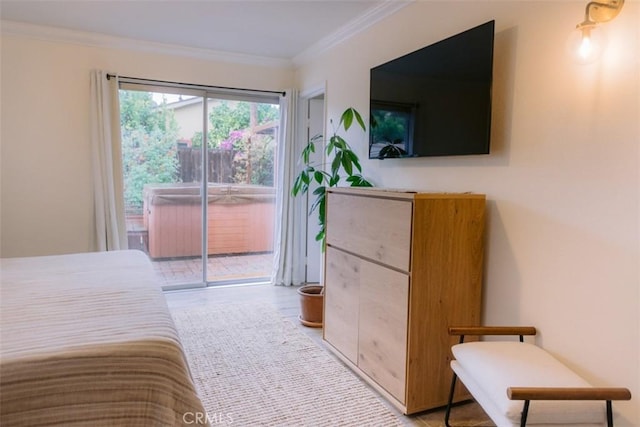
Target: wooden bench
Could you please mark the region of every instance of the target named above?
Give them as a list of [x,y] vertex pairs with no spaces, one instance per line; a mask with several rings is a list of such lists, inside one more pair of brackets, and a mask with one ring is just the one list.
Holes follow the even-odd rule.
[[[535,327],[453,327],[449,328],[449,335],[460,336],[460,343],[451,347],[454,358],[450,364],[454,373],[445,418],[445,426],[450,427],[449,421],[456,382],[459,378],[482,408],[498,427],[529,426],[553,426],[592,427],[605,425],[613,426],[612,400],[630,400],[631,394],[627,388],[594,387],[543,349],[524,341],[524,336],[537,334]],[[519,335],[519,341],[485,341],[463,342],[467,335]]]

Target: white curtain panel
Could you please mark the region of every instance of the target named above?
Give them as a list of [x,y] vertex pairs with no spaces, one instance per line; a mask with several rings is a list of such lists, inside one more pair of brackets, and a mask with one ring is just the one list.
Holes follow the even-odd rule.
[[118,91],[119,86],[117,77],[108,78],[106,71],[95,70],[91,71],[91,98],[90,115],[92,160],[94,187],[95,229],[95,236],[98,250],[103,251],[127,249],[127,241],[123,188],[119,101]]
[[292,198],[291,191],[294,180],[301,166],[298,161],[299,153],[296,142],[298,90],[287,90],[280,100],[281,123],[279,129],[279,141],[276,162],[276,182],[277,194],[276,199],[274,253],[274,269],[271,279],[273,284],[289,286],[302,284],[305,279],[305,240],[306,236],[305,225],[305,206],[303,197]]

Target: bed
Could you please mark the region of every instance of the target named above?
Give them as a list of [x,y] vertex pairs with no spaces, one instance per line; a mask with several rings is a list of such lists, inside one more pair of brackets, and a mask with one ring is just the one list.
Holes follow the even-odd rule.
[[141,251],[120,251],[26,258],[1,259],[0,316],[0,425],[5,427],[35,425],[156,426],[194,425],[196,420],[206,420],[204,409],[195,389],[178,335],[150,262]]

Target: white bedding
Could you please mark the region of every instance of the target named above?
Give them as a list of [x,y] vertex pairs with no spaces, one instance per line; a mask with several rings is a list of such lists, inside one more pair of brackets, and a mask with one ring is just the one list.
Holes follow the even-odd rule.
[[204,414],[204,410],[195,390],[178,336],[151,264],[143,253],[136,250],[26,258],[1,259],[0,316],[0,425],[5,426],[50,425],[157,426],[193,425],[194,414]]

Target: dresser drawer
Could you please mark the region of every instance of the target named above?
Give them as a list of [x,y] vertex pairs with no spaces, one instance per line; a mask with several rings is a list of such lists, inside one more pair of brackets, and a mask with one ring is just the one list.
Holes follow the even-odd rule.
[[411,239],[412,202],[407,200],[386,199],[374,197],[355,197],[343,194],[329,193],[327,201],[327,223],[332,225],[327,230],[326,240],[328,245],[343,249],[383,264],[405,271],[409,271]]

